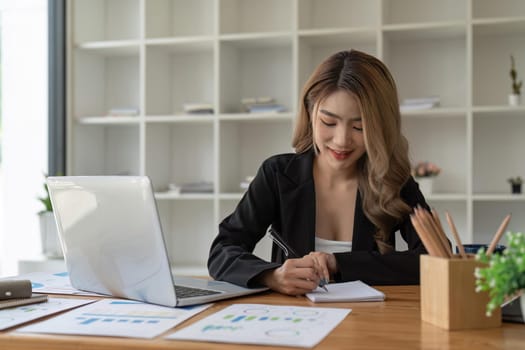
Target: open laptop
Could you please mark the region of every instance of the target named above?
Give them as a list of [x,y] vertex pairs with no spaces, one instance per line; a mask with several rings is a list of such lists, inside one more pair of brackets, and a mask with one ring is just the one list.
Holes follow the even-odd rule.
[[64,176],[47,178],[47,183],[57,223],[58,230],[72,286],[81,290],[137,300],[172,307],[198,304],[260,292],[267,288],[248,289],[225,282],[187,277],[172,277],[169,261],[151,183],[148,177],[142,176]]

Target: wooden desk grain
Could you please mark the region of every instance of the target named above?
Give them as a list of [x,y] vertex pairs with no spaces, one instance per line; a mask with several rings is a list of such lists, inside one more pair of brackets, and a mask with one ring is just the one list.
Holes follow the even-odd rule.
[[[390,287],[377,287],[387,295],[386,302],[315,304],[303,297],[289,297],[270,292],[262,294],[218,302],[209,309],[174,328],[184,327],[233,303],[262,303],[266,304],[329,307],[345,307],[353,310],[342,323],[331,332],[315,349],[328,349],[332,350],[355,349],[373,350],[378,349],[437,349],[441,350],[452,349],[525,349],[525,324],[503,323],[501,327],[492,329],[448,332],[420,320],[419,286],[392,286]],[[259,346],[164,340],[163,336],[172,333],[173,329],[152,340],[104,337],[26,334],[18,333],[12,329],[0,333],[0,349],[13,350],[29,350],[42,349],[51,350],[74,349],[87,349],[98,350],[121,349],[131,350],[138,349],[234,349],[271,349],[267,346]]]

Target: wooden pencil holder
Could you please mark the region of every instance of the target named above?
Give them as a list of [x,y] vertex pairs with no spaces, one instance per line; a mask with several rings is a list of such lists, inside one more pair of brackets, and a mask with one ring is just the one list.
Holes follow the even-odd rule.
[[421,317],[423,321],[448,330],[453,330],[497,327],[501,325],[501,309],[496,309],[490,317],[486,317],[486,306],[489,300],[488,292],[475,292],[475,279],[474,272],[476,267],[483,267],[484,265],[473,258],[463,259],[456,257],[450,259],[425,255],[420,256],[421,309]]

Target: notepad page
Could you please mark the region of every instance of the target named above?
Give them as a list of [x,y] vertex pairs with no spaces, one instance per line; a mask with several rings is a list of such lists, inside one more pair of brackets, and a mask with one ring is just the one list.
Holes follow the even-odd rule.
[[332,283],[326,285],[328,292],[318,288],[314,291],[305,295],[313,302],[350,302],[373,301],[382,301],[386,298],[383,292],[369,286],[363,282],[358,280],[359,281],[355,281],[340,283]]

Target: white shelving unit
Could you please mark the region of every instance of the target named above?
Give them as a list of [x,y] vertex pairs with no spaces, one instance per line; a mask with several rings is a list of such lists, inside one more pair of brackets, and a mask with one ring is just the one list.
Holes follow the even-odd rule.
[[[239,184],[246,176],[254,175],[260,163],[271,154],[291,151],[290,142],[300,89],[316,65],[329,54],[344,49],[355,48],[377,56],[389,66],[398,84],[400,99],[433,96],[440,96],[441,104],[439,108],[403,113],[403,126],[410,143],[412,161],[431,160],[443,168],[435,182],[435,193],[427,199],[440,212],[451,211],[464,242],[487,242],[507,212],[514,213],[509,229],[525,230],[525,195],[511,195],[506,178],[525,174],[522,152],[525,147],[525,107],[508,107],[506,101],[510,88],[510,54],[514,55],[519,76],[525,79],[525,2],[518,0],[273,0],[73,0],[69,6],[68,71],[68,175],[148,175],[152,178],[170,255],[182,273],[205,274],[209,246],[217,231],[217,224],[234,209],[242,194]],[[247,114],[241,111],[241,98],[270,96],[288,109],[285,113]],[[214,184],[213,193],[176,195],[165,191],[169,184],[206,181]],[[206,115],[184,114],[183,103],[212,103],[215,113]],[[107,112],[113,108],[138,108],[137,116],[109,117]],[[268,258],[270,242],[263,242],[258,252]]]

